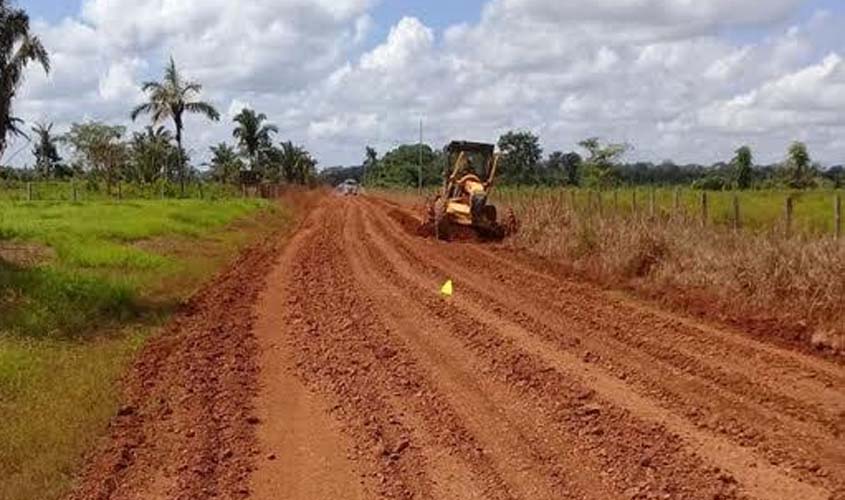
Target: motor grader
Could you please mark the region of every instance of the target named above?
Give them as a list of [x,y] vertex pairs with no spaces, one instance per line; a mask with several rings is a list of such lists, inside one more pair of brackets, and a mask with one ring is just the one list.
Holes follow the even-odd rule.
[[446,148],[447,167],[444,172],[444,185],[438,194],[427,203],[426,221],[423,226],[429,229],[437,239],[450,240],[457,234],[468,229],[482,239],[501,239],[517,230],[517,224],[513,214],[510,210],[504,224],[499,221],[496,207],[489,203],[489,195],[495,179],[500,158],[492,144],[464,141],[453,141]]

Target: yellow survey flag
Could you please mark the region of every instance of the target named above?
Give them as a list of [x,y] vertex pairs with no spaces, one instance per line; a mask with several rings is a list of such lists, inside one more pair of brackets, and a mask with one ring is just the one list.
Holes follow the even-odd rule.
[[441,289],[441,293],[445,296],[450,297],[453,295],[453,284],[452,280],[448,280],[442,287]]

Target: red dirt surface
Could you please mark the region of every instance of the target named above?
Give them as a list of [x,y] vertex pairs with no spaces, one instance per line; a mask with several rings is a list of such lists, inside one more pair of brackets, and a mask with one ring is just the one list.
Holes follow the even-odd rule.
[[[113,424],[110,446],[92,462],[74,499],[186,498],[331,499],[341,498],[646,499],[845,499],[845,366],[761,341],[555,274],[548,267],[495,245],[445,243],[416,236],[408,221],[413,212],[372,198],[325,198],[280,253],[281,240],[257,246],[190,303],[165,336],[145,350],[131,379],[128,403]],[[455,282],[455,296],[442,298],[438,288],[449,278]]]

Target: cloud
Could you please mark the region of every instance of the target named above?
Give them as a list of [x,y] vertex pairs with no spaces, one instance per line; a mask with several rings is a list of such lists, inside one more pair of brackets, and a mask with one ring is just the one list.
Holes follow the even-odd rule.
[[33,69],[15,111],[28,120],[55,120],[60,127],[87,116],[126,124],[128,109],[141,98],[138,90],[141,80],[158,78],[164,61],[172,54],[188,76],[205,84],[205,96],[228,115],[220,125],[195,119],[188,122],[187,139],[196,156],[203,156],[209,144],[231,139],[231,115],[246,105],[254,105],[282,129],[279,137],[305,143],[325,165],[359,161],[367,144],[383,150],[416,139],[419,118],[426,120],[426,140],[438,146],[455,137],[491,141],[510,128],[529,129],[541,134],[546,149],[571,149],[583,137],[596,135],[636,145],[632,158],[712,162],[726,158],[739,144],[751,143],[762,162],[779,159],[791,139],[806,139],[819,159],[841,162],[843,143],[845,82],[841,35],[842,14],[819,9],[804,19],[797,17],[806,0],[769,0],[765,6],[744,0],[489,0],[477,21],[434,27],[421,18],[400,18],[381,41],[372,39],[380,21],[375,0],[255,0],[248,3],[223,0],[86,0],[78,17],[36,27],[53,55],[54,70],[48,78]]

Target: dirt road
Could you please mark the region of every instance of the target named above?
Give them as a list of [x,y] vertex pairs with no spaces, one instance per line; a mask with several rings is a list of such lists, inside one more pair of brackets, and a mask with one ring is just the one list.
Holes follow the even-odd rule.
[[[176,452],[162,452],[156,463],[147,447],[162,426],[136,424],[148,432],[115,474],[106,466],[90,469],[78,498],[202,498],[311,499],[366,498],[590,499],[673,498],[845,499],[845,367],[706,325],[555,274],[536,261],[491,245],[447,244],[414,236],[409,211],[378,199],[327,198],[314,210],[274,263],[255,267],[266,283],[260,291],[247,290],[233,302],[258,304],[239,331],[247,347],[239,380],[229,377],[230,364],[211,374],[229,384],[238,381],[238,402],[247,391],[255,403],[231,418],[214,415],[212,428],[194,411],[196,437],[179,441]],[[206,451],[204,468],[168,463],[197,449]],[[438,288],[449,278],[455,282],[455,296],[442,298]],[[171,374],[189,387],[199,387],[189,375]],[[205,380],[224,395],[232,388]],[[109,483],[115,487],[96,489],[89,485]],[[210,435],[215,435],[214,450],[207,450]]]

